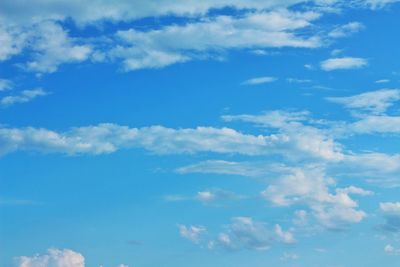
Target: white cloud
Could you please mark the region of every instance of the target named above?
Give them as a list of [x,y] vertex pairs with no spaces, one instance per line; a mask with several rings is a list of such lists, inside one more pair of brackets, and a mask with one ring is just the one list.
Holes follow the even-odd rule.
[[208,160],[178,168],[176,171],[181,174],[192,173],[213,173],[231,175],[237,175],[253,177],[258,176],[262,176],[271,171],[280,169],[283,167],[278,165],[276,166],[266,162],[239,162],[220,160]]
[[346,37],[353,34],[358,32],[363,29],[364,29],[364,25],[362,23],[358,22],[349,22],[349,23],[342,25],[341,25],[337,27],[328,34],[329,37],[336,38]]
[[382,229],[386,231],[393,232],[400,232],[400,202],[382,202],[384,203],[380,203],[380,209],[385,219],[385,224],[382,225]]
[[388,79],[379,79],[381,80],[376,80],[375,83],[380,84],[384,83],[388,83],[391,81]]
[[[319,158],[325,160],[339,160],[342,156],[340,149],[333,141],[321,134],[313,128],[306,128],[296,132],[294,128],[292,132],[267,135],[256,135],[244,134],[229,128],[198,127],[193,129],[173,129],[160,126],[154,126],[139,128],[133,128],[112,124],[98,124],[100,125],[75,128],[63,133],[56,132],[45,129],[31,128],[0,128],[0,153],[4,154],[19,150],[29,150],[33,151],[72,154],[101,154],[114,152],[120,149],[135,148],[142,148],[157,154],[174,154],[208,152],[228,154],[257,155],[263,155],[276,154],[284,157],[311,158]],[[293,152],[288,155],[288,151]]]
[[25,45],[26,38],[26,34],[22,32],[18,29],[14,27],[9,27],[1,24],[1,20],[0,23],[0,44],[1,42],[0,51],[0,62],[3,61],[7,60],[13,56],[19,54],[22,50]]
[[262,84],[269,83],[273,82],[277,80],[277,78],[268,76],[263,76],[265,77],[260,77],[254,78],[247,80],[242,83],[244,85],[257,85]]
[[375,114],[379,114],[385,112],[388,108],[392,106],[394,102],[400,101],[400,89],[382,89],[375,91],[367,92],[347,97],[331,97],[325,98],[329,101],[343,105],[349,109],[371,112]]
[[32,41],[31,48],[33,51],[33,60],[28,61],[24,66],[27,70],[42,73],[50,73],[55,72],[60,64],[67,63],[80,62],[88,59],[91,52],[91,47],[87,45],[78,45],[74,39],[68,36],[68,34],[59,24],[52,22],[43,22],[35,26],[33,30],[34,31]]
[[349,57],[343,57],[341,58],[332,58],[322,61],[320,65],[322,70],[326,71],[330,71],[344,69],[355,69],[362,68],[368,65],[368,61],[367,60],[363,58]]
[[284,261],[292,260],[296,260],[300,258],[299,257],[297,254],[293,253],[284,252],[281,258],[280,259]]
[[287,78],[286,81],[290,83],[301,83],[299,84],[306,83],[310,83],[313,81],[309,79],[305,79],[291,78]]
[[20,103],[26,103],[31,101],[38,97],[44,96],[48,94],[47,92],[42,89],[38,88],[39,89],[26,90],[22,91],[19,95],[14,95],[6,96],[0,99],[0,106],[6,107],[9,106]]
[[308,156],[325,160],[340,161],[343,157],[342,149],[340,145],[334,141],[332,137],[324,131],[312,126],[303,124],[302,121],[307,121],[308,112],[289,112],[277,110],[275,111],[266,112],[261,115],[229,115],[221,117],[226,121],[241,121],[254,123],[263,127],[277,129],[279,133],[287,138],[286,149],[292,153],[287,153],[287,157],[304,157]]
[[116,34],[121,44],[113,48],[108,54],[111,59],[122,59],[125,71],[143,68],[152,68],[163,67],[175,63],[202,58],[210,58],[210,53],[228,49],[283,47],[296,47],[311,48],[321,46],[321,39],[316,36],[297,36],[296,31],[310,26],[312,21],[318,18],[319,14],[312,12],[301,13],[284,10],[275,11],[248,13],[242,17],[236,18],[228,16],[220,16],[210,19],[204,19],[198,22],[190,23],[181,26],[175,25],[166,26],[156,30],[140,31],[133,29],[120,31]]
[[376,9],[383,8],[391,4],[393,4],[399,2],[399,0],[365,0],[363,3],[367,6],[371,8],[372,9]]
[[200,243],[202,236],[202,235],[206,233],[206,228],[202,226],[193,226],[178,225],[179,232],[182,237],[189,240],[194,243],[196,244]]
[[220,233],[217,238],[209,242],[209,248],[222,248],[230,250],[250,249],[251,250],[267,250],[275,242],[287,244],[291,244],[295,242],[292,232],[282,230],[281,225],[276,225],[273,227],[268,226],[266,223],[253,220],[253,218],[247,217],[234,217],[231,224],[227,225],[225,231]]
[[67,132],[61,133],[39,128],[0,128],[0,153],[3,154],[19,150],[28,150],[49,153],[81,154],[85,153],[94,154],[101,154],[114,152],[120,149],[133,148],[143,148],[149,151],[159,154],[173,154],[207,152],[233,154],[256,155],[261,155],[274,152],[275,147],[285,143],[285,138],[273,135],[269,136],[243,134],[235,130],[228,128],[198,127],[193,129],[174,129],[161,126],[154,126],[139,128],[133,128],[112,124],[98,124],[100,125],[74,128]]
[[371,134],[382,133],[389,133],[396,134],[400,133],[400,116],[389,116],[384,115],[380,116],[367,116],[349,125],[349,129],[351,132],[358,133],[367,133]]
[[384,251],[389,254],[391,255],[400,256],[400,249],[394,248],[392,245],[388,244],[384,247]]
[[56,71],[59,65],[66,63],[72,63],[81,62],[88,59],[92,50],[91,46],[79,44],[78,40],[69,36],[67,31],[59,24],[53,21],[45,21],[38,23],[29,24],[23,27],[6,27],[2,25],[0,20],[0,41],[2,45],[0,49],[0,61],[9,59],[12,56],[26,52],[27,58],[27,62],[17,64],[26,70],[41,73],[51,73]]
[[216,9],[226,7],[233,7],[239,9],[255,9],[260,10],[272,8],[286,7],[301,2],[305,0],[268,0],[270,1],[254,0],[249,1],[243,0],[208,0],[188,2],[184,0],[177,0],[173,1],[163,0],[150,0],[144,2],[140,0],[122,0],[112,3],[106,0],[90,0],[85,2],[85,4],[78,0],[60,0],[56,2],[49,0],[43,0],[36,3],[35,7],[27,9],[26,6],[30,1],[25,0],[17,2],[10,0],[5,0],[0,2],[0,16],[5,19],[21,24],[34,21],[54,19],[63,20],[70,18],[79,24],[84,24],[98,22],[103,20],[107,20],[116,22],[121,21],[130,21],[146,17],[157,17],[169,15],[186,16],[192,16],[203,15],[211,9]]
[[197,192],[195,199],[200,201],[204,203],[208,203],[217,201],[230,200],[239,199],[243,199],[244,197],[233,192],[217,188],[214,188],[209,190]]
[[312,216],[321,225],[329,229],[342,229],[346,228],[351,224],[358,223],[367,215],[362,210],[357,210],[358,204],[354,200],[350,198],[349,194],[369,195],[369,192],[359,188],[351,187],[342,189],[338,188],[335,193],[330,193],[328,188],[335,185],[334,179],[326,176],[324,169],[318,167],[311,166],[306,168],[293,168],[292,173],[282,177],[271,183],[266,190],[262,192],[262,196],[273,204],[279,206],[304,205],[310,208]]
[[83,256],[79,253],[68,249],[58,250],[60,249],[49,249],[46,254],[40,255],[38,254],[31,257],[25,256],[18,257],[17,262],[18,267],[85,267],[85,260]]
[[[4,79],[0,79],[0,92],[2,91],[6,91],[12,89],[13,85],[13,83],[9,80]],[[0,42],[1,44],[1,40]]]

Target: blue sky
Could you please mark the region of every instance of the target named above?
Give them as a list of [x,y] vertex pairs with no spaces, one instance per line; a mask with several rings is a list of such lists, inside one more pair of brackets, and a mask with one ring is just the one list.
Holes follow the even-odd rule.
[[0,4],[0,266],[9,267],[189,267],[343,267],[399,266],[400,258],[400,62],[398,33],[400,5],[397,0],[305,0],[126,1],[12,1],[4,0]]

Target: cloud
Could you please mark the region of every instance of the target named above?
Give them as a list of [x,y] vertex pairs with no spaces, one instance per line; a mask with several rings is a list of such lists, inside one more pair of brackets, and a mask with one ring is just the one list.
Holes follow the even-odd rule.
[[297,3],[304,2],[303,0],[287,0],[283,1],[279,0],[261,1],[257,0],[253,1],[239,0],[204,0],[200,2],[189,2],[182,0],[177,0],[172,2],[167,0],[152,0],[144,2],[139,0],[121,0],[115,3],[111,3],[106,0],[97,0],[88,1],[84,4],[78,0],[60,0],[56,2],[45,0],[38,2],[34,8],[26,9],[26,5],[30,2],[26,0],[17,2],[10,0],[3,0],[0,5],[0,16],[8,20],[17,23],[25,23],[40,20],[47,20],[51,19],[64,20],[69,18],[79,24],[86,24],[105,21],[112,21],[114,22],[123,21],[127,22],[147,17],[157,17],[170,15],[191,17],[204,15],[211,9],[218,9],[226,7],[232,7],[238,9],[251,9],[262,10],[272,8],[283,8]]
[[176,171],[181,174],[194,173],[212,173],[230,175],[238,175],[251,177],[262,176],[274,170],[280,170],[282,166],[278,165],[274,165],[270,163],[264,162],[239,162],[220,160],[208,160],[178,168]]
[[164,196],[164,200],[170,202],[193,201],[198,201],[203,203],[204,204],[212,204],[221,202],[229,200],[239,200],[247,198],[245,197],[247,196],[240,195],[230,191],[218,188],[212,188],[206,190],[200,191],[193,195],[168,195]]
[[346,37],[358,32],[363,29],[364,29],[364,25],[362,23],[358,22],[349,22],[349,23],[336,27],[335,29],[330,32],[329,32],[328,36],[332,38],[339,38]]
[[[30,127],[26,128],[0,128],[0,155],[20,150],[36,151],[46,153],[83,154],[98,154],[111,153],[120,149],[137,148],[142,148],[157,154],[182,154],[208,152],[227,154],[258,155],[267,155],[274,154],[283,156],[319,158],[329,160],[339,160],[342,156],[340,149],[333,141],[327,138],[314,129],[305,127],[302,131],[290,131],[283,133],[267,135],[255,135],[245,134],[229,128],[198,127],[191,129],[174,129],[161,126],[154,126],[139,128],[133,128],[112,124],[98,124],[100,125],[74,128],[66,132],[60,133],[50,130]],[[293,154],[287,154],[289,150]]]
[[31,101],[38,97],[44,96],[48,94],[47,92],[40,88],[37,89],[27,90],[22,91],[19,95],[14,95],[6,96],[0,99],[0,106],[7,107],[15,104],[22,103],[26,103]]
[[0,21],[0,44],[1,42],[0,51],[0,62],[3,61],[7,60],[13,56],[19,54],[22,50],[25,45],[26,37],[26,33],[21,32],[21,30],[15,27],[14,27],[3,25],[2,25]]
[[329,187],[334,186],[334,180],[326,175],[323,169],[319,167],[310,166],[306,168],[293,168],[292,173],[281,177],[270,184],[265,191],[262,192],[262,196],[271,203],[278,206],[305,205],[309,207],[314,218],[321,226],[330,229],[346,229],[350,224],[359,223],[362,219],[366,217],[366,213],[356,209],[358,206],[357,202],[350,198],[349,194],[368,195],[371,193],[360,188],[353,187],[336,189],[335,193],[329,192]]
[[392,245],[388,244],[384,247],[384,250],[387,254],[391,255],[400,256],[400,249],[394,248]]
[[375,83],[380,84],[384,83],[388,83],[391,81],[388,79],[379,79],[381,80],[376,80]]
[[227,115],[222,117],[223,120],[228,121],[240,121],[253,123],[260,126],[268,128],[277,129],[278,133],[287,138],[286,149],[292,152],[287,154],[287,157],[304,157],[308,156],[325,160],[340,161],[343,157],[341,146],[326,132],[313,126],[303,124],[302,121],[307,121],[308,112],[290,112],[278,110],[274,111],[270,111],[260,115],[249,115],[245,114],[239,115]]
[[48,93],[42,89],[38,88],[39,89],[26,90],[22,91],[19,95],[13,95],[4,97],[0,99],[0,105],[4,106],[8,106],[13,105],[19,103],[24,103],[29,102],[38,97],[47,95]]
[[25,53],[27,61],[17,65],[28,71],[40,73],[51,73],[56,72],[60,64],[82,62],[89,58],[93,48],[89,45],[79,44],[79,39],[68,36],[68,31],[63,28],[60,24],[54,21],[43,21],[39,23],[35,23],[22,27],[12,26],[14,27],[2,27],[0,22],[0,41],[3,41],[0,50],[0,61],[8,59],[15,55]]
[[400,202],[382,202],[384,203],[380,203],[380,209],[386,221],[385,222],[381,227],[384,230],[390,232],[400,232]]
[[347,97],[331,97],[325,98],[329,101],[340,104],[344,106],[349,109],[370,112],[374,114],[380,114],[386,111],[390,107],[392,106],[394,102],[400,101],[400,89],[382,89],[375,91],[367,92]]
[[313,81],[309,79],[305,79],[291,78],[287,78],[286,81],[290,83],[297,83],[301,84],[306,83],[310,83]]
[[366,59],[353,57],[344,57],[340,58],[332,58],[325,60],[320,63],[321,69],[325,71],[330,71],[344,69],[355,69],[362,68],[368,65],[368,61]]
[[319,18],[320,14],[312,12],[293,12],[285,10],[246,13],[243,17],[218,16],[214,18],[207,18],[199,21],[182,25],[174,25],[166,26],[156,30],[140,31],[133,29],[118,31],[116,35],[120,44],[111,49],[108,54],[111,59],[122,59],[125,71],[145,68],[157,68],[185,61],[212,57],[212,53],[218,53],[223,50],[232,49],[250,48],[254,49],[280,47],[314,48],[322,45],[319,36],[297,36],[296,31],[312,26],[311,22]]
[[234,217],[231,224],[227,225],[225,231],[218,234],[217,238],[209,241],[208,248],[221,248],[229,250],[239,250],[243,249],[256,250],[268,250],[272,244],[278,242],[278,243],[291,244],[295,242],[295,238],[291,232],[282,230],[281,226],[277,224],[273,227],[269,227],[266,223],[257,221],[249,217]]
[[296,260],[300,258],[299,257],[297,254],[293,253],[284,252],[281,258],[280,259],[284,261],[292,260]]
[[2,91],[6,91],[12,89],[13,85],[13,83],[9,80],[4,79],[0,79],[0,92]]
[[68,249],[58,250],[60,249],[49,249],[46,254],[41,255],[37,254],[37,255],[31,257],[23,256],[17,258],[17,266],[20,267],[85,267],[85,260],[83,256],[79,253]]
[[213,188],[213,189],[202,191],[197,192],[195,199],[204,203],[208,203],[213,202],[227,200],[236,200],[245,198],[245,196],[239,195],[233,192],[217,188]]
[[202,226],[193,226],[178,225],[179,232],[181,236],[182,237],[191,241],[192,242],[196,244],[200,243],[201,239],[203,234],[206,233],[206,228]]
[[393,4],[399,2],[399,0],[366,0],[362,3],[372,9],[376,9],[383,8],[391,4]]
[[242,83],[244,85],[257,85],[262,84],[269,83],[273,82],[277,80],[278,79],[274,77],[264,76],[265,77],[260,77],[254,78],[247,80]]
[[33,59],[27,62],[24,66],[27,70],[42,73],[51,73],[56,71],[59,65],[66,63],[82,62],[88,58],[91,52],[91,47],[87,45],[78,45],[74,39],[68,36],[67,32],[58,24],[50,21],[48,22],[43,22],[37,25],[33,28],[34,33],[33,40],[30,48],[33,50]]
[[154,126],[139,128],[131,128],[114,124],[100,124],[96,126],[91,126],[74,128],[67,132],[61,133],[39,128],[0,128],[0,154],[3,154],[19,150],[28,150],[46,153],[83,154],[101,154],[114,152],[120,149],[133,148],[143,148],[157,154],[174,154],[208,152],[232,154],[255,155],[260,155],[270,153],[269,150],[273,150],[275,146],[285,143],[284,137],[274,136],[250,135],[241,133],[235,130],[228,128],[199,127],[191,129],[174,129],[161,126]]

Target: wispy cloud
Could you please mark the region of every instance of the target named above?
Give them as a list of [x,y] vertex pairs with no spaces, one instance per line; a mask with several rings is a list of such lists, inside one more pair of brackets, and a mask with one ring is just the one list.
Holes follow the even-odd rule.
[[0,79],[0,92],[2,91],[6,91],[12,89],[13,85],[11,81],[9,80],[4,79]]
[[364,29],[364,25],[362,23],[358,22],[352,22],[342,25],[339,26],[332,30],[328,35],[329,37],[336,38],[346,37],[353,34],[358,32],[363,29]]
[[264,76],[262,77],[258,77],[249,79],[241,83],[244,85],[257,85],[269,83],[273,82],[277,80],[277,78],[268,76]]
[[332,58],[325,60],[320,63],[321,69],[325,71],[330,71],[344,69],[356,69],[365,67],[369,64],[367,60],[363,58],[351,57],[343,57],[341,58]]
[[38,97],[44,96],[48,94],[49,93],[40,88],[37,89],[27,90],[22,91],[19,95],[14,95],[6,96],[0,99],[0,106],[7,107],[16,104],[22,103],[26,103],[31,101]]
[[392,106],[394,102],[400,101],[400,89],[382,89],[380,90],[367,92],[352,96],[346,97],[331,97],[325,98],[329,101],[340,104],[344,105],[348,109],[364,111],[371,112],[377,114],[385,112],[388,108]]

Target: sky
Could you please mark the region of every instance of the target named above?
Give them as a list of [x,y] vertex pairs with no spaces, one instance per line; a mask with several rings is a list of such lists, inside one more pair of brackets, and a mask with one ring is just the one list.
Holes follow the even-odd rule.
[[0,5],[0,267],[7,267],[398,267],[400,260],[400,42],[400,0],[216,0],[193,1],[89,0],[1,0]]

